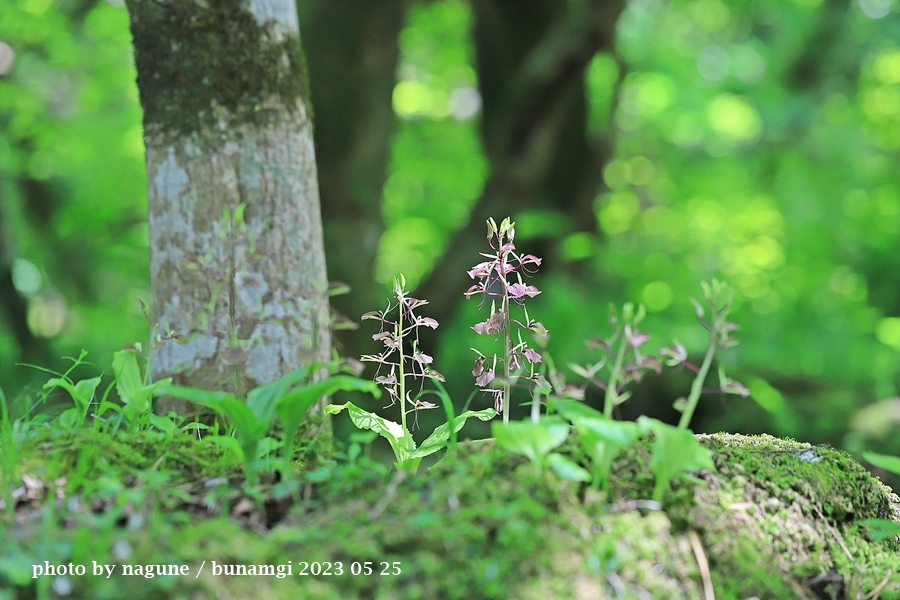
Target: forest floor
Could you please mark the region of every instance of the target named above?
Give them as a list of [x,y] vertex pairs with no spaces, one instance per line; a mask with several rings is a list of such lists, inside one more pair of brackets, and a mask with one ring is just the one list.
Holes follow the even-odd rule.
[[406,475],[360,455],[348,462],[312,449],[289,476],[276,475],[254,487],[245,486],[240,463],[223,450],[182,433],[175,436],[117,433],[85,428],[72,433],[34,427],[1,448],[4,478],[0,483],[0,598],[123,598],[486,599],[499,598],[765,599],[900,600],[900,540],[870,541],[856,520],[870,518],[900,519],[899,499],[844,452],[766,436],[700,435],[699,440],[713,451],[717,469],[674,484],[660,504],[649,500],[653,486],[648,446],[638,444],[622,454],[614,465],[608,493],[537,470],[526,459],[503,452],[490,441],[459,444],[454,453],[418,475]]

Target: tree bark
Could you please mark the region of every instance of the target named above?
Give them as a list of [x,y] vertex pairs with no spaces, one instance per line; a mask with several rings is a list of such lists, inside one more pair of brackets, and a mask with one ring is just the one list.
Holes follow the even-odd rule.
[[150,231],[152,319],[155,329],[152,377],[174,376],[180,384],[243,393],[307,363],[330,358],[325,261],[308,91],[294,0],[236,0],[180,1],[127,0],[140,96],[144,116]]

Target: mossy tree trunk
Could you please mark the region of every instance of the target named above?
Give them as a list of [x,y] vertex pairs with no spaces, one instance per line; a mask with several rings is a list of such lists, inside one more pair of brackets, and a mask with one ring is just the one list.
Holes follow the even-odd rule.
[[154,331],[153,378],[173,376],[180,384],[241,392],[273,380],[303,364],[330,357],[325,260],[308,91],[294,0],[127,0],[144,121],[150,229],[152,312]]

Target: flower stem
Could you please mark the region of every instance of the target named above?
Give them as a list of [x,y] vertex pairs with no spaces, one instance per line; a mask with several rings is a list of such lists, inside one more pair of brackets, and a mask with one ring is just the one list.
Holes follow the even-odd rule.
[[618,382],[628,344],[627,336],[623,336],[619,351],[617,354],[615,364],[611,370],[610,379],[607,385],[604,406],[604,414],[607,418],[612,419],[612,413],[618,397],[617,390]]
[[704,360],[692,384],[690,394],[678,425],[678,429],[687,429],[689,423],[700,398],[702,386],[706,379],[714,357],[718,343],[718,334],[717,323],[713,323],[709,346],[706,353]]
[[401,412],[401,424],[405,436],[407,431],[407,419],[405,403],[406,399],[405,392],[405,373],[404,371],[405,359],[403,347],[403,304],[402,297],[398,297],[398,314],[399,312],[396,334],[395,334],[399,344],[399,381]]
[[503,390],[504,394],[503,403],[503,420],[504,424],[508,424],[509,420],[509,411],[511,388],[511,382],[510,378],[511,374],[510,367],[511,339],[510,323],[508,294],[504,284],[504,292],[501,311],[502,310],[504,317],[504,338],[505,343],[504,374]]

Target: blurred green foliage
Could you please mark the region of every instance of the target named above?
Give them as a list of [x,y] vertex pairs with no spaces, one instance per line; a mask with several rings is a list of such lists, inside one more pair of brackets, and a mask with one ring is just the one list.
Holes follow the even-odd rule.
[[[738,288],[734,316],[741,345],[725,354],[730,373],[749,386],[753,399],[728,401],[727,409],[698,416],[697,428],[769,433],[838,444],[855,451],[870,447],[887,453],[900,451],[900,416],[889,399],[900,395],[900,174],[895,164],[900,143],[900,23],[896,6],[884,0],[751,2],[631,0],[618,22],[616,53],[596,55],[586,73],[591,132],[614,131],[614,157],[603,167],[604,188],[595,200],[596,233],[571,233],[553,210],[509,212],[518,225],[520,250],[529,252],[529,238],[556,235],[555,261],[542,266],[541,294],[531,306],[553,335],[549,348],[559,366],[584,355],[583,339],[607,334],[607,303],[644,302],[653,347],[679,338],[694,355],[705,348],[706,332],[698,327],[688,298],[699,296],[698,282],[717,275]],[[83,347],[103,365],[118,347],[147,337],[137,297],[147,295],[146,207],[140,120],[125,8],[98,1],[83,14],[53,0],[8,0],[0,5],[0,40],[15,50],[15,64],[0,80],[0,207],[4,236],[18,291],[28,298],[30,331],[51,340],[52,355],[75,354]],[[374,277],[387,285],[401,271],[413,285],[427,275],[456,229],[483,225],[467,221],[489,172],[480,143],[478,85],[470,36],[474,16],[465,1],[411,3],[399,41],[401,58],[392,100],[398,118],[382,209],[386,225]],[[468,394],[477,307],[461,306],[453,322],[442,322],[438,359],[448,377],[458,375],[457,393]],[[0,325],[0,380],[13,397],[28,380],[11,333]],[[46,183],[55,193],[49,219],[42,223],[22,191],[26,179]],[[884,411],[855,422],[858,411],[881,400]],[[481,249],[470,248],[473,265]]]

